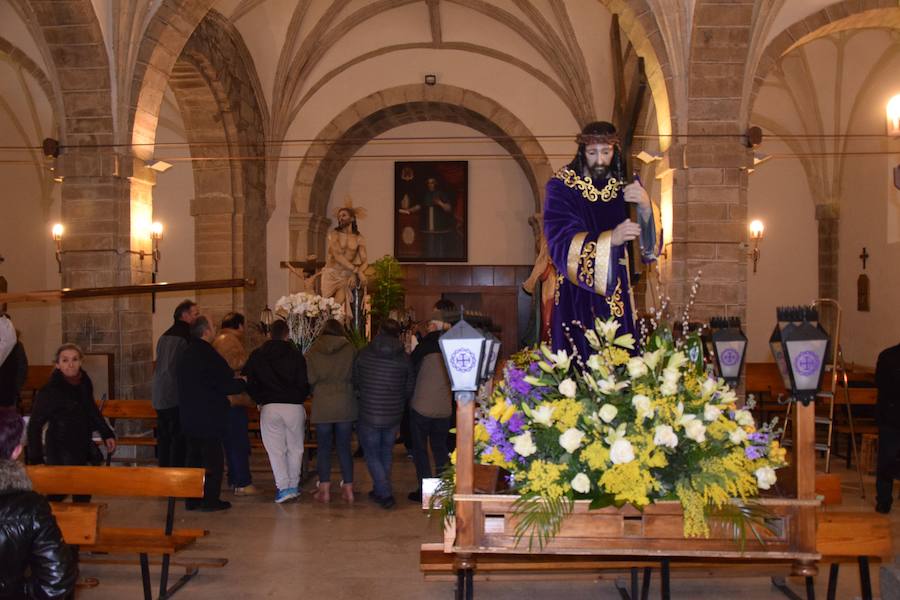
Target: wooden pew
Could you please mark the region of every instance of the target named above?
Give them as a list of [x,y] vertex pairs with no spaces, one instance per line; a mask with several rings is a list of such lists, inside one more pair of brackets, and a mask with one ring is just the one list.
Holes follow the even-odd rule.
[[30,365],[29,363],[25,382],[20,393],[21,399],[21,408],[22,414],[30,414],[34,398],[37,393],[49,380],[52,373],[56,365]]
[[95,544],[98,536],[100,504],[90,503],[82,503],[78,504],[57,502],[50,502],[51,509],[62,534],[64,540],[67,544],[75,546],[86,546]]
[[[643,589],[649,589],[651,569],[659,567],[659,562],[633,560],[625,556],[608,558],[586,555],[556,555],[535,553],[523,554],[481,554],[477,555],[476,577],[486,580],[619,580],[631,578],[631,591],[617,581],[617,586],[625,597],[638,598],[638,573],[644,571]],[[870,560],[885,561],[893,555],[890,520],[886,516],[867,512],[827,512],[817,514],[816,550],[823,556],[819,564],[829,564],[828,599],[835,600],[839,564],[853,562],[859,564],[862,598],[872,600],[872,592],[869,567]],[[672,577],[690,579],[712,577],[771,577],[776,587],[790,597],[798,597],[786,586],[785,577],[790,576],[790,564],[750,559],[725,559],[715,562],[705,559],[678,558],[670,562]],[[420,546],[420,569],[427,580],[457,580],[455,554],[445,552],[442,543],[427,543]]]
[[[150,400],[138,399],[121,400],[117,399],[107,399],[109,400],[98,401],[97,404],[102,416],[110,420],[111,425],[115,428],[115,422],[119,419],[137,420],[147,422],[149,427],[155,431],[157,414]],[[117,436],[117,446],[157,447],[157,440],[155,436],[124,435],[126,436]],[[134,458],[116,459],[111,455],[107,455],[107,467],[113,459],[122,462],[147,463],[156,462],[155,458]]]
[[[182,562],[186,572],[172,587],[168,585],[170,560],[173,555],[190,546],[199,538],[209,534],[203,530],[174,530],[176,500],[182,498],[203,498],[204,470],[197,468],[114,467],[62,467],[41,465],[28,467],[28,474],[35,490],[43,494],[68,494],[125,497],[164,497],[169,500],[164,524],[142,528],[133,527],[123,528],[100,527],[97,537],[93,544],[82,544],[82,551],[116,554],[139,554],[145,600],[150,600],[152,596],[149,569],[149,555],[162,556],[162,568],[159,597],[167,599],[199,572],[199,566],[224,566],[228,560],[220,559]],[[82,563],[95,561],[82,558]],[[102,558],[99,562],[111,562]]]

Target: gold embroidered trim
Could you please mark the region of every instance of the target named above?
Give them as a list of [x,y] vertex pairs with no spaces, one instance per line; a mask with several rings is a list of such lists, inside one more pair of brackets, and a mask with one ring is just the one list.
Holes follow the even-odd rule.
[[589,241],[582,249],[580,256],[578,278],[586,287],[592,287],[595,285],[594,276],[594,271],[595,251],[597,247],[597,243],[593,241]]
[[596,249],[596,253],[594,261],[594,292],[604,297],[607,292],[606,288],[608,279],[611,248],[611,241],[612,231],[607,231],[600,234],[597,240]]
[[565,279],[561,273],[556,275],[556,287],[554,295],[554,305],[557,306],[559,305],[560,297],[560,290]]
[[621,280],[617,278],[617,284],[615,290],[611,296],[607,298],[607,303],[610,309],[610,313],[612,317],[620,318],[624,316],[625,312],[624,302],[623,302],[622,297]]
[[564,167],[555,174],[555,177],[561,180],[567,187],[579,190],[584,198],[591,202],[595,202],[598,200],[605,202],[610,202],[625,184],[615,178],[610,178],[602,190],[598,190],[593,184],[592,180],[589,176],[583,178],[576,174],[574,170]]
[[569,247],[567,255],[567,274],[568,278],[572,283],[577,285],[578,281],[577,277],[579,264],[585,239],[588,232],[581,232],[574,235]]

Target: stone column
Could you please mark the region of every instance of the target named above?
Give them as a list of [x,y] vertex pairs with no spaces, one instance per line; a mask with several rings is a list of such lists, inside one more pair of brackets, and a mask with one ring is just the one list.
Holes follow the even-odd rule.
[[[191,200],[191,213],[194,218],[195,236],[195,274],[197,281],[243,277],[242,234],[242,217],[234,211],[236,203],[234,197],[217,194],[213,196],[196,197]],[[196,298],[202,312],[217,327],[225,314],[233,310],[243,311],[242,291],[238,288],[197,291]]]
[[[65,227],[62,243],[62,286],[71,288],[100,287],[149,283],[152,265],[149,255],[142,261],[137,252],[150,250],[149,232],[152,180],[137,173],[132,177],[131,160],[112,153],[108,150],[77,150],[65,156],[61,166],[65,178],[62,188],[62,221]],[[115,395],[124,398],[149,398],[152,372],[152,320],[148,295],[64,301],[62,307],[62,341],[78,343],[87,352],[113,353],[116,367]]]
[[818,227],[818,295],[822,298],[838,299],[839,233],[839,205],[835,203],[817,205],[815,213]]

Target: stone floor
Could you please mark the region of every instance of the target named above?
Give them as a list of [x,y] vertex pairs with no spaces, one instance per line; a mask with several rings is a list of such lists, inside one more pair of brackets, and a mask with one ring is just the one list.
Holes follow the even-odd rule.
[[[273,504],[274,483],[262,456],[254,458],[254,480],[267,492],[262,497],[234,498],[226,491],[222,497],[235,503],[231,510],[218,513],[188,513],[179,507],[176,527],[209,529],[211,534],[185,555],[228,558],[226,568],[202,570],[176,597],[181,598],[325,598],[406,599],[453,598],[453,583],[425,581],[418,569],[419,544],[440,539],[438,524],[405,496],[414,484],[414,468],[400,446],[396,446],[394,478],[398,506],[388,512],[365,499],[371,482],[362,459],[355,463],[357,502],[351,506],[333,498],[329,506],[314,502],[308,492],[297,502],[281,505]],[[563,598],[567,600],[620,598],[611,581],[478,582],[475,587],[477,598],[529,600]],[[738,592],[742,600],[782,598],[765,578],[721,579],[695,580],[672,579],[673,598],[718,599]],[[83,576],[99,578],[100,586],[80,592],[79,597],[91,600],[142,597],[139,566],[84,565]],[[162,523],[166,505],[161,501],[97,498],[110,504],[105,523],[119,525]],[[868,499],[863,501],[851,486],[856,474],[843,471],[845,508],[872,509],[873,478],[867,478]],[[842,567],[837,598],[859,597],[858,577],[854,568]],[[817,579],[817,594],[824,598],[828,571]],[[895,540],[900,539],[900,510],[892,514]],[[872,568],[873,584],[878,591],[878,566]],[[152,569],[154,591],[158,583],[158,570]],[[650,598],[658,597],[658,588],[654,585]],[[802,583],[798,580],[793,585],[800,592]]]

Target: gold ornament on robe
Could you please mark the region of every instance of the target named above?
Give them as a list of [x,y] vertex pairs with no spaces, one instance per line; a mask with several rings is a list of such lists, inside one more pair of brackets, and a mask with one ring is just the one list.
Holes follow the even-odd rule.
[[603,202],[609,202],[615,198],[619,190],[624,187],[624,183],[615,178],[610,178],[602,190],[598,190],[594,185],[590,177],[580,177],[574,170],[564,167],[555,174],[556,178],[561,180],[567,187],[579,190],[584,198],[591,202],[595,202],[599,200]]

